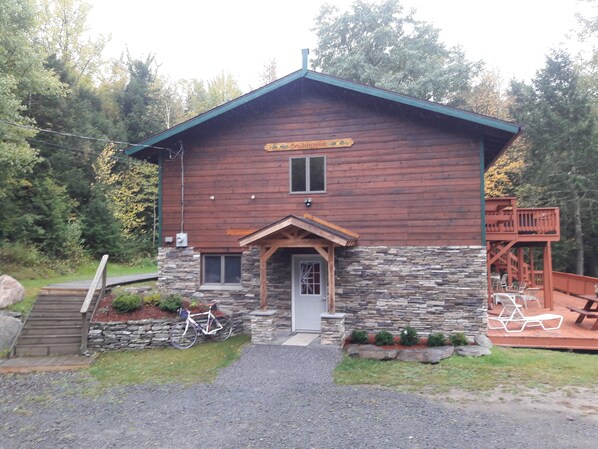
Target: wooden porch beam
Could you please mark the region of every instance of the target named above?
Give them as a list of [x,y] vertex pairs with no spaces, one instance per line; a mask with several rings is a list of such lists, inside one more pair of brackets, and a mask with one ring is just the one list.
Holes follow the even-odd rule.
[[323,260],[328,260],[329,254],[329,253],[326,249],[326,248],[319,246],[314,246],[314,249],[325,259]]
[[498,253],[494,256],[491,259],[489,263],[490,265],[494,263],[504,254],[509,251],[509,249],[517,242],[513,241],[510,241],[507,245],[500,249]]

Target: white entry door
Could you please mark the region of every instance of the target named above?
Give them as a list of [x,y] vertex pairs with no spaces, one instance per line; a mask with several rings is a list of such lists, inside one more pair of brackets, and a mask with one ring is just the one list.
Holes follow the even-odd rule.
[[309,331],[313,332],[321,330],[321,320],[320,315],[326,311],[327,281],[327,277],[328,273],[327,264],[321,256],[315,255],[293,255],[293,262],[292,315],[293,331]]

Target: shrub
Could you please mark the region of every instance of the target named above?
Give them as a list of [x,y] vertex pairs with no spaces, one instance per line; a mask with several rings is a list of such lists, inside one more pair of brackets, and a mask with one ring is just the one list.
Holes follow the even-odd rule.
[[141,296],[134,294],[123,294],[118,296],[113,300],[112,305],[113,309],[118,313],[128,313],[141,308],[142,300]]
[[401,345],[408,346],[413,346],[419,343],[420,339],[417,334],[417,331],[413,328],[408,326],[400,333],[400,339]]
[[393,345],[394,343],[394,339],[391,333],[390,333],[386,331],[381,331],[377,333],[375,337],[375,341],[376,345],[380,346],[384,346]]
[[145,295],[143,298],[143,302],[145,305],[154,306],[158,306],[161,300],[161,295],[156,292]]
[[159,309],[170,312],[176,312],[182,306],[183,302],[182,298],[178,295],[172,294],[166,297],[161,299],[159,303]]
[[452,345],[455,346],[466,346],[469,344],[469,340],[467,338],[464,333],[455,333],[457,334],[452,334],[449,338]]
[[351,340],[353,343],[360,344],[366,344],[369,342],[367,332],[362,330],[353,330],[351,334]]
[[427,346],[429,347],[433,347],[442,346],[446,345],[446,340],[447,342],[446,336],[442,333],[434,333],[430,334],[427,340]]

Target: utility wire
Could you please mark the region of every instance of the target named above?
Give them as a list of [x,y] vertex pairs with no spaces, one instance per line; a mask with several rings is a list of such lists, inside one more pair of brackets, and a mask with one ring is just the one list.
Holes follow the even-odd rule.
[[[126,142],[107,139],[96,138],[92,137],[57,131],[26,125],[16,123],[0,119],[0,123],[3,123],[12,126],[24,129],[28,129],[35,130],[39,132],[49,133],[66,137],[72,137],[87,140],[111,143],[115,144],[131,146],[140,146],[146,148],[151,148],[163,150],[172,151],[171,149],[157,146]],[[124,151],[123,149],[118,151]]]
[[[32,138],[26,138],[28,142],[33,142],[37,143],[58,149],[73,151],[82,154],[86,155],[90,154],[96,157],[100,155],[100,154],[92,150],[87,150],[79,148],[71,147],[49,142]],[[124,158],[116,153],[113,157],[121,161],[130,161],[130,158]]]

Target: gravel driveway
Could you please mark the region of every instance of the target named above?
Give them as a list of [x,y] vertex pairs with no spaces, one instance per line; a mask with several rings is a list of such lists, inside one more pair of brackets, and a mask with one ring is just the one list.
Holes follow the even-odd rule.
[[337,386],[332,383],[331,372],[342,356],[338,350],[326,348],[248,345],[244,350],[240,360],[223,371],[214,384],[118,387],[93,392],[93,382],[83,373],[43,373],[24,375],[0,375],[0,448],[207,448],[531,448],[594,448],[598,439],[598,426],[590,420],[554,412],[531,413],[514,406],[515,412],[505,415],[491,410],[482,412],[465,406],[449,406],[432,400],[379,388]]

